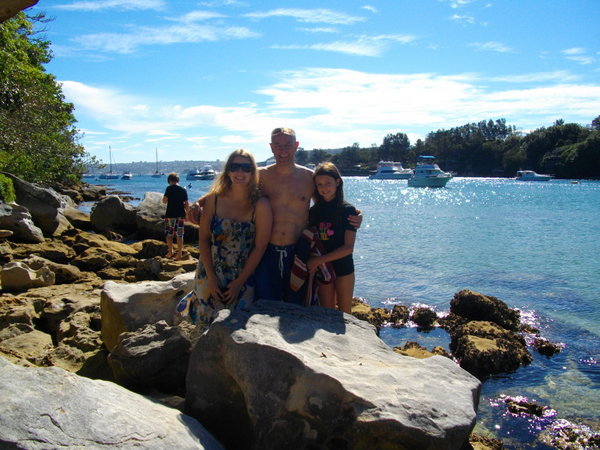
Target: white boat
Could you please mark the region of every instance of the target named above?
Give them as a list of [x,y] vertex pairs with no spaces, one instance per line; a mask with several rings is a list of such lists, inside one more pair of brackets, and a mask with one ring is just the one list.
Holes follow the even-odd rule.
[[212,180],[216,177],[216,173],[211,165],[207,164],[201,169],[203,170],[194,169],[188,172],[187,177],[186,175],[186,180]]
[[388,161],[379,161],[376,172],[369,176],[369,179],[408,179],[413,175],[413,170],[404,168],[400,162]]
[[539,174],[532,170],[519,170],[515,179],[519,181],[548,181],[553,178],[553,175]]
[[99,179],[118,179],[120,176],[112,171],[112,153],[110,145],[109,147],[109,172],[104,173],[100,174]]
[[438,165],[434,161],[435,157],[431,156],[426,156],[420,155],[414,173],[408,180],[408,187],[445,187],[448,182],[452,177],[451,173],[442,171]]
[[160,172],[159,170],[158,159],[157,148],[155,148],[156,160],[156,169],[154,173],[154,174],[150,175],[154,178],[160,178],[164,176],[164,173]]
[[129,180],[132,179],[133,175],[130,171],[127,171],[122,174],[121,179],[125,180]]

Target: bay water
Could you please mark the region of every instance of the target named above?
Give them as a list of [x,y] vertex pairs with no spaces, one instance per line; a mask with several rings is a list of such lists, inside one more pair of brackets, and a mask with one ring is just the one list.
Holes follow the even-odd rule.
[[[453,178],[444,189],[409,188],[404,180],[372,180],[362,177],[345,177],[344,184],[345,199],[361,210],[364,217],[355,246],[356,285],[354,294],[365,299],[373,306],[391,308],[396,302],[407,306],[428,305],[440,313],[448,312],[452,295],[465,288],[496,297],[521,311],[522,319],[540,329],[543,337],[565,346],[561,352],[549,358],[532,351],[532,363],[515,371],[486,379],[482,386],[476,431],[501,438],[507,448],[546,448],[537,438],[540,430],[561,419],[598,428],[600,424],[600,195],[600,181],[553,180],[546,182],[521,182],[511,179],[489,178]],[[390,346],[402,346],[408,341],[416,341],[428,348],[441,345],[448,349],[449,338],[443,329],[420,333],[415,327],[397,328],[383,327],[379,336]],[[89,181],[132,194],[134,206],[149,191],[164,193],[166,178],[157,179],[149,176],[137,176],[130,180],[111,180]],[[511,416],[499,400],[501,395],[521,396],[554,410],[545,418],[535,420]],[[211,181],[195,181],[187,189],[192,201],[208,190]]]

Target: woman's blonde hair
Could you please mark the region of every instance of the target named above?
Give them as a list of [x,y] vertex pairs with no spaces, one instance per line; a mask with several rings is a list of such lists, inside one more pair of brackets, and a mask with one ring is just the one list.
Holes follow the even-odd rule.
[[217,177],[210,188],[210,193],[217,195],[220,195],[225,193],[231,189],[232,185],[231,179],[229,177],[229,173],[231,165],[234,159],[239,156],[243,157],[249,160],[252,170],[250,174],[250,180],[248,186],[248,196],[252,203],[255,203],[259,197],[259,179],[258,168],[254,156],[249,152],[243,149],[237,149],[230,154],[222,171]]

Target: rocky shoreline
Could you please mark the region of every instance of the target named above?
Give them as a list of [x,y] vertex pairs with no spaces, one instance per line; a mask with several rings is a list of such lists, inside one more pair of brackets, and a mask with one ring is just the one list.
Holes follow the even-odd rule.
[[[186,243],[184,260],[174,261],[163,257],[167,246],[162,240],[162,194],[149,193],[136,209],[102,187],[85,185],[80,189],[60,192],[38,187],[12,176],[17,196],[16,204],[0,204],[0,280],[3,288],[0,304],[0,355],[13,364],[0,370],[23,377],[20,368],[55,367],[51,375],[63,381],[77,374],[91,380],[108,380],[185,411],[179,419],[193,424],[196,448],[218,448],[219,444],[192,416],[228,447],[263,448],[297,441],[305,445],[344,445],[348,448],[364,448],[374,442],[412,442],[417,447],[443,444],[446,448],[461,448],[474,426],[480,381],[491,374],[510,372],[531,361],[530,347],[549,357],[562,349],[521,323],[518,311],[512,310],[501,300],[468,290],[458,291],[450,302],[450,314],[439,318],[433,310],[396,305],[392,310],[371,308],[363,299],[355,299],[352,318],[333,311],[314,313],[291,310],[285,305],[260,305],[256,312],[221,313],[213,326],[204,335],[175,315],[175,304],[190,290],[198,255],[196,244]],[[423,370],[417,379],[433,379],[418,392],[431,390],[434,386],[442,391],[418,404],[420,417],[430,417],[437,431],[411,422],[405,411],[413,398],[409,394],[377,407],[376,397],[396,395],[365,388],[359,381],[374,375],[384,360],[386,366],[408,364],[402,371]],[[401,348],[382,350],[374,367],[366,356],[380,348],[377,332],[380,326],[404,327],[409,320],[425,330],[438,325],[449,333],[451,355],[444,348],[427,349],[410,342]],[[37,448],[24,436],[32,431],[16,427],[9,434],[0,431],[0,442],[21,442],[24,448]],[[246,426],[236,437],[220,425],[220,420],[233,414]],[[493,438],[470,435],[471,448],[501,448],[502,444]],[[445,411],[441,420],[435,396],[457,406],[452,412]],[[97,202],[89,215],[78,210],[76,205],[83,200]],[[287,376],[273,378],[272,366],[291,368]],[[349,341],[327,346],[317,330],[323,330],[332,341]],[[173,437],[148,442],[141,446],[160,447]],[[378,417],[384,415],[391,421],[383,433]],[[592,431],[581,438],[593,443],[599,435]],[[186,236],[198,236],[194,225],[189,225]],[[444,380],[462,387],[443,390]],[[116,439],[114,447],[126,447],[132,443]],[[360,367],[349,368],[344,361],[360,361]],[[369,405],[357,409],[357,395]],[[272,355],[273,341],[284,350]],[[272,361],[263,371],[256,361]],[[243,364],[249,351],[256,358]],[[406,379],[396,379],[392,385],[406,384]],[[379,376],[398,377],[393,370]],[[281,317],[276,327],[270,319],[275,316]],[[326,380],[337,380],[335,390]],[[274,387],[287,380],[280,392]],[[289,343],[290,335],[303,336]],[[357,423],[362,423],[359,435],[355,431]],[[348,395],[356,399],[346,404]]]

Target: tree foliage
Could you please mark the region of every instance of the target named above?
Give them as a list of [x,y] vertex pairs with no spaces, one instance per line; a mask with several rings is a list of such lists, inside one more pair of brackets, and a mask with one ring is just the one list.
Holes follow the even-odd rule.
[[12,173],[29,181],[50,185],[56,183],[70,184],[80,180],[89,157],[79,142],[79,132],[74,125],[76,120],[73,114],[74,105],[66,102],[60,85],[52,74],[46,73],[44,65],[51,61],[50,42],[40,37],[34,29],[33,23],[43,24],[46,19],[42,15],[30,18],[26,17],[24,13],[20,13],[16,16],[0,24],[0,170]]
[[529,169],[552,174],[559,178],[600,178],[600,115],[587,126],[556,120],[552,126],[539,128],[525,135],[518,132],[515,126],[506,124],[505,119],[489,120],[466,124],[458,127],[430,132],[424,140],[418,139],[413,146],[405,133],[386,134],[381,145],[362,149],[358,143],[342,149],[330,150],[331,155],[323,150],[313,151],[311,161],[317,163],[327,159],[333,161],[343,173],[367,173],[375,168],[379,160],[399,161],[406,167],[414,166],[417,155],[433,155],[444,170],[451,170],[462,176],[513,176],[519,169]]

